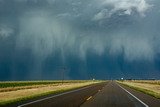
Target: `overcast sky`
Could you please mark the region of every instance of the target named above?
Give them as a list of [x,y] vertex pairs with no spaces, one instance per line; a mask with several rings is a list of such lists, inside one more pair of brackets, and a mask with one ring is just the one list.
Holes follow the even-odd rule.
[[160,30],[160,0],[0,0],[0,80],[17,80],[40,79],[62,79],[62,68],[65,67],[65,79],[91,79],[89,78],[104,79],[133,78],[139,79],[140,78],[146,79],[147,78],[155,78],[160,79]]

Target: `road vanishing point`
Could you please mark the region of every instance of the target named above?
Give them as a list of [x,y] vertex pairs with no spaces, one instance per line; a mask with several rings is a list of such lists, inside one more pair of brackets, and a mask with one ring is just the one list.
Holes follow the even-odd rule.
[[8,106],[6,107],[160,107],[160,99],[157,99],[153,97],[143,93],[130,88],[126,86],[120,84],[115,81],[111,81],[104,83],[100,83],[88,86],[75,90],[70,91],[55,95],[50,95],[46,97],[41,98],[34,100],[32,100],[17,104]]

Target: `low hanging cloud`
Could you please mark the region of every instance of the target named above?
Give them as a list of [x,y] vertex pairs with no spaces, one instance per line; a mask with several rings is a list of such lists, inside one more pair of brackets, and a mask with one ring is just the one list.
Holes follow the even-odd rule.
[[50,55],[56,51],[56,49],[60,49],[63,45],[65,41],[64,39],[67,34],[65,35],[65,30],[69,29],[68,28],[61,24],[56,19],[52,19],[52,18],[48,12],[43,10],[39,11],[40,10],[35,10],[25,13],[20,19],[20,32],[17,38],[17,48],[25,49],[26,48],[31,48],[32,51],[34,55],[41,58],[45,58],[49,55]]
[[[128,61],[139,60],[145,59],[148,60],[154,59],[155,53],[153,49],[154,45],[150,39],[153,36],[144,34],[139,31],[138,30],[139,34],[133,33],[131,29],[137,27],[129,23],[132,27],[129,29],[124,27],[125,33],[121,33],[121,29],[120,31],[119,28],[115,28],[113,27],[121,25],[125,26],[125,23],[121,22],[116,23],[121,17],[117,11],[123,10],[122,13],[127,15],[131,15],[133,11],[136,11],[140,16],[136,18],[139,18],[145,15],[146,11],[153,5],[144,0],[101,0],[100,4],[96,2],[98,1],[89,2],[89,6],[84,4],[84,3],[79,1],[75,2],[69,1],[62,1],[67,4],[68,2],[69,4],[65,6],[71,7],[67,10],[62,9],[60,3],[62,3],[55,0],[49,0],[45,1],[54,5],[52,8],[44,8],[38,9],[34,7],[30,9],[23,10],[23,13],[17,14],[19,25],[19,31],[16,37],[16,47],[18,50],[25,49],[30,49],[35,57],[43,60],[50,56],[54,56],[56,52],[60,52],[62,59],[65,60],[69,55],[73,55],[80,58],[80,59],[85,60],[88,53],[95,54],[99,56],[106,54],[107,55],[111,54],[115,55],[117,54],[121,54],[123,48],[125,57]],[[6,37],[7,37],[15,32],[9,27],[0,27],[0,35]],[[92,20],[102,20],[107,18],[111,19],[113,25],[107,25],[103,26],[99,25],[95,25],[96,23]],[[112,28],[113,32],[107,31],[108,26],[114,26],[110,28]],[[96,6],[101,11],[96,14],[97,9],[93,10]],[[118,14],[114,20],[111,16],[114,14]],[[82,11],[82,7],[87,6],[86,11]],[[54,4],[56,1],[57,10],[55,11]],[[138,20],[140,19],[134,19],[135,23],[138,24]],[[36,3],[40,3],[43,1],[36,0]],[[92,19],[91,15],[95,15],[93,19]],[[86,13],[92,10],[92,13]],[[98,28],[95,30],[94,25]],[[25,0],[22,2],[26,2],[29,0]],[[42,7],[46,7],[49,5],[45,4],[47,5]],[[73,3],[76,4],[78,5],[73,5]],[[123,18],[127,21],[128,19]],[[19,2],[19,0],[14,1]]]
[[152,41],[150,41],[148,37],[147,39],[146,37],[142,39],[141,37],[137,37],[131,36],[130,37],[126,35],[121,35],[120,37],[116,37],[116,40],[113,36],[111,43],[112,41],[112,44],[110,48],[110,53],[111,55],[115,55],[120,54],[118,53],[124,54],[124,58],[129,61],[141,60],[145,60],[152,61],[154,59],[155,53],[153,49]]
[[[60,52],[62,59],[65,60],[68,55],[73,55],[85,61],[88,53],[96,54],[100,56],[104,54],[108,55],[110,54],[115,55],[120,54],[123,50],[125,59],[129,61],[138,60],[142,60],[144,59],[149,61],[153,59],[155,54],[153,47],[154,47],[150,40],[150,35],[143,36],[144,34],[138,36],[135,34],[129,31],[125,34],[118,31],[117,33],[109,33],[104,30],[96,30],[96,32],[91,29],[87,30],[83,29],[83,22],[76,23],[73,21],[77,21],[79,17],[83,20],[91,15],[83,17],[83,13],[79,12],[80,16],[75,17],[75,13],[72,10],[68,11],[67,10],[59,13],[54,13],[54,10],[42,9],[38,10],[33,8],[32,11],[28,11],[23,13],[20,17],[20,31],[17,37],[17,48],[20,49],[30,48],[33,54],[39,59],[45,60],[48,56],[55,55],[56,52]],[[123,13],[129,15],[135,10],[136,10],[138,14],[144,16],[146,11],[148,10],[151,5],[144,0],[103,0],[101,7],[103,8],[99,13],[94,16],[94,21],[95,20],[99,20],[107,18],[111,18],[112,14],[116,14],[116,11],[123,10]],[[111,6],[110,10],[104,8],[104,6]],[[90,23],[95,23],[91,21],[93,20],[93,19],[90,19]],[[117,16],[117,20],[120,16]],[[88,25],[84,25],[87,27]],[[75,9],[75,7],[72,8]]]
[[30,48],[35,56],[41,59],[45,59],[48,56],[53,55],[58,51],[60,52],[62,59],[65,59],[69,54],[73,54],[82,59],[85,60],[87,52],[89,50],[96,53],[100,55],[104,52],[104,45],[101,39],[94,35],[90,36],[87,35],[90,35],[86,32],[82,32],[82,34],[78,34],[79,30],[75,28],[73,30],[73,26],[66,22],[67,21],[56,19],[58,15],[53,15],[49,12],[42,10],[33,10],[31,11],[26,13],[22,16],[20,18],[20,32],[17,38],[17,48],[19,49],[23,49]]
[[6,25],[0,25],[0,37],[5,38],[11,36],[14,32],[13,28],[9,27]]
[[[0,45],[1,49],[0,56],[6,56],[4,57],[0,57],[0,63],[2,63],[0,70],[4,70],[9,67],[8,72],[12,72],[16,78],[18,74],[20,75],[24,73],[32,78],[34,74],[38,79],[45,75],[58,78],[57,74],[59,71],[56,72],[57,66],[62,65],[66,66],[72,70],[66,74],[68,78],[72,74],[84,74],[83,76],[91,71],[95,71],[95,73],[108,72],[108,76],[111,72],[116,72],[112,75],[124,74],[120,66],[126,67],[124,73],[133,74],[132,71],[141,71],[148,72],[143,69],[148,64],[152,64],[149,70],[154,71],[154,62],[159,61],[158,57],[160,53],[159,43],[160,39],[159,33],[160,23],[159,24],[160,15],[157,11],[160,1],[154,0],[153,1],[149,0],[13,0],[12,2],[9,0],[0,0],[0,41],[1,41]],[[1,74],[8,74],[5,71]],[[157,62],[155,65],[160,66]]]

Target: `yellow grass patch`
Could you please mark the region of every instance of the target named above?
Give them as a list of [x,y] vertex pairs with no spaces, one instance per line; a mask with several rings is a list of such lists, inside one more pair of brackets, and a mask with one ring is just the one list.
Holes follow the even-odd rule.
[[141,81],[143,80],[139,81],[138,80],[136,81],[124,81],[119,83],[121,83],[134,88],[141,91],[147,93],[145,94],[149,94],[157,98],[160,98],[160,88],[159,81]]
[[[54,92],[53,93],[59,90],[59,91],[62,90],[66,90],[76,88],[81,87],[92,84],[96,83],[98,82],[86,82],[82,83],[68,83],[52,85],[46,85],[34,86],[27,88],[26,87],[19,90],[15,90],[3,92],[4,91],[0,92],[0,104],[1,104],[12,101],[17,100],[18,102],[18,99],[28,98],[34,96],[40,95],[44,93],[50,92]],[[0,90],[2,90],[1,88]]]

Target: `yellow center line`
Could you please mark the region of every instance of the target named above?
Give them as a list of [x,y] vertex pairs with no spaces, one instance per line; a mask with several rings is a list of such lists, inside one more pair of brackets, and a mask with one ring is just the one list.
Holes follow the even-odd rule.
[[88,99],[87,97],[87,101],[91,99],[92,97],[91,95]]

